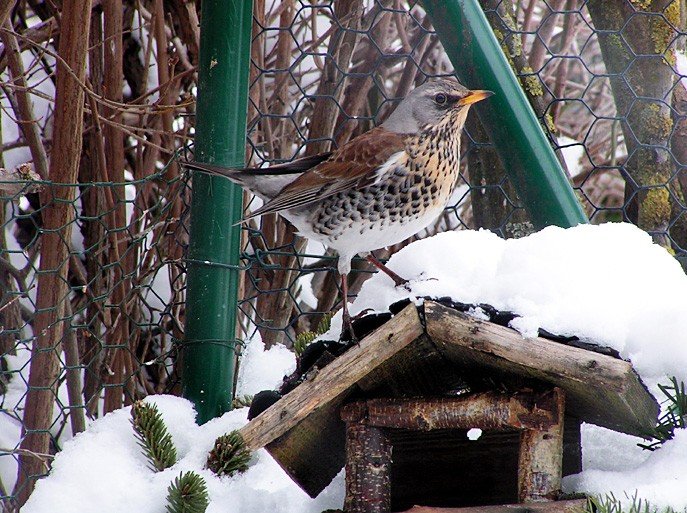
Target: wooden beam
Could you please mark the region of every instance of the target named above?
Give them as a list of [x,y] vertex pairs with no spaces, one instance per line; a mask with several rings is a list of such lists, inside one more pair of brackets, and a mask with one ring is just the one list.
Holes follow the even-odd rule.
[[585,510],[587,503],[587,499],[576,499],[570,500],[521,504],[480,506],[476,507],[448,508],[421,506],[416,506],[402,513],[581,513]]
[[655,425],[659,409],[657,402],[647,390],[635,372],[630,362],[540,338],[525,339],[516,331],[488,322],[480,320],[428,300],[425,304],[425,316],[428,335],[442,354],[466,374],[483,373],[485,369],[507,376],[530,378],[550,383],[565,390],[568,412],[582,420],[632,435],[646,437]]
[[479,428],[485,430],[539,429],[543,431],[558,422],[563,415],[562,406],[558,403],[557,394],[548,391],[540,394],[506,394],[494,392],[487,392],[456,397],[424,398],[390,398],[372,399],[349,404],[343,407],[342,416],[345,420],[364,404],[364,423],[378,427],[427,431],[435,429],[462,429]]
[[326,488],[345,465],[345,425],[339,416],[339,409],[348,398],[343,394],[310,415],[290,431],[266,445],[266,449],[290,477],[295,482],[311,497],[315,497]]
[[339,357],[335,363],[324,368],[311,379],[303,383],[241,429],[240,432],[249,449],[253,450],[263,447],[289,431],[315,411],[351,391],[357,382],[423,334],[423,328],[415,305],[410,304],[388,322]]

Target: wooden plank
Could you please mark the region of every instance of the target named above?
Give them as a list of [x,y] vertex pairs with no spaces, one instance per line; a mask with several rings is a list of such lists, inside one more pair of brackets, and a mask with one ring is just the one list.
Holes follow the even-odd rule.
[[[392,481],[392,511],[402,511],[416,504],[450,507],[470,506],[477,504],[510,504],[518,501],[518,481],[517,476],[521,431],[484,431],[478,440],[468,440],[467,430],[451,430],[417,431],[390,429],[390,434],[393,446]],[[580,472],[579,422],[566,423],[564,429],[563,475]]]
[[412,303],[377,330],[342,355],[334,362],[317,373],[314,378],[300,385],[242,428],[240,432],[249,449],[253,450],[263,447],[289,431],[314,412],[350,392],[356,383],[420,336],[424,331],[416,308]]
[[346,399],[345,394],[311,414],[293,429],[267,445],[266,449],[289,476],[295,482],[312,497],[316,497],[333,479],[345,465],[345,425],[339,416],[339,408]]
[[648,392],[629,362],[540,338],[526,339],[513,330],[488,322],[479,320],[455,310],[427,300],[425,304],[425,316],[428,335],[442,354],[466,373],[483,373],[485,368],[506,376],[516,376],[544,381],[560,387],[566,391],[567,405],[570,413],[584,421],[636,436],[646,436],[656,423],[659,407],[654,397]]
[[565,413],[563,435],[563,460],[562,475],[563,477],[581,472],[582,468],[581,430],[581,421],[577,418],[570,416],[567,411]]
[[421,396],[442,395],[448,390],[460,386],[461,382],[457,377],[453,366],[437,349],[424,333],[416,340],[402,349],[387,361],[380,364],[370,373],[357,383],[358,387],[365,393],[373,394],[378,397]]
[[536,502],[523,504],[495,505],[473,507],[453,508],[430,507],[424,506],[416,506],[402,513],[583,513],[586,509],[587,499],[574,499],[570,500],[543,502]]
[[[345,464],[345,432],[344,425],[339,416],[339,409],[349,396],[349,392],[341,395],[307,417],[293,429],[265,447],[292,479],[309,495],[315,497],[329,484]],[[427,337],[423,334],[359,380],[353,389],[358,392],[384,396],[439,394],[445,391],[455,379],[455,373],[445,359]],[[337,358],[331,365],[341,365]]]

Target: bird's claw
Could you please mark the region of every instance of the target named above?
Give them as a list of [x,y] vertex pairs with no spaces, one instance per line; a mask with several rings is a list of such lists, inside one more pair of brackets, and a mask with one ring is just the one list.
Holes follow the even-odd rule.
[[402,287],[407,288],[408,284],[409,284],[409,280],[405,279],[397,279],[399,280],[394,279],[395,287]]
[[354,316],[353,315],[352,320],[357,320],[363,317],[369,313],[369,312],[373,312],[375,311],[371,308],[366,308]]
[[342,332],[340,337],[340,341],[345,339],[345,335],[347,332],[350,336],[350,342],[354,342],[359,346],[359,340],[355,334],[353,326],[352,319],[348,312],[349,311],[345,311],[343,315],[342,322]]

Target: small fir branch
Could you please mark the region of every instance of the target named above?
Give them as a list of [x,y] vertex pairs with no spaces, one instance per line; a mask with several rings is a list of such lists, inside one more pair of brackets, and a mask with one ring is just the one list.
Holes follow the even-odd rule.
[[306,331],[297,335],[294,344],[294,350],[297,356],[301,356],[306,348],[318,335],[314,332],[310,331]]
[[209,503],[209,497],[205,481],[201,475],[191,471],[180,474],[168,488],[167,503],[166,509],[167,513],[204,513]]
[[206,467],[214,472],[217,476],[231,476],[238,472],[240,473],[246,471],[251,457],[250,451],[246,447],[243,439],[238,431],[233,431],[217,438],[213,447],[208,456]]
[[177,453],[171,437],[157,408],[154,404],[150,404],[139,401],[133,404],[131,412],[132,417],[131,422],[139,445],[143,450],[150,463],[151,469],[161,471],[174,465],[177,460]]
[[664,412],[658,420],[653,436],[655,440],[648,444],[639,444],[640,447],[649,450],[654,450],[660,447],[664,442],[673,438],[676,429],[684,429],[687,425],[687,395],[684,382],[678,382],[677,377],[670,377],[670,385],[659,385],[659,388],[665,397],[664,400]]
[[297,356],[301,356],[306,347],[319,336],[330,330],[332,314],[325,314],[322,318],[315,331],[306,331],[297,335],[294,345],[294,350]]
[[249,407],[253,399],[253,395],[245,394],[247,395],[237,396],[232,400],[232,405],[234,409],[245,407]]
[[331,327],[331,321],[332,317],[331,313],[326,313],[322,318],[316,330],[318,336],[323,334],[327,332]]

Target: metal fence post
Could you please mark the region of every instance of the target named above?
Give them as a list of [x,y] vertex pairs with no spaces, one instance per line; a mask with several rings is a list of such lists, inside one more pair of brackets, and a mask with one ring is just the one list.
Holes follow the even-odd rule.
[[[201,424],[231,409],[233,391],[234,353],[239,275],[240,227],[234,225],[242,216],[242,194],[240,189],[225,179],[212,177],[203,173],[194,173],[193,181],[188,262],[185,337],[182,354],[182,395],[193,402],[198,413],[197,422]],[[251,43],[252,1],[228,2],[221,0],[203,0],[202,5],[199,74],[195,147],[195,160],[231,167],[244,165],[250,48]]]
[[489,105],[476,106],[476,111],[504,163],[509,175],[535,226],[539,228],[549,225],[568,227],[588,221],[546,137],[483,12],[478,0],[423,0],[423,4],[458,75],[466,86],[473,89],[489,89],[497,94],[488,100]]

